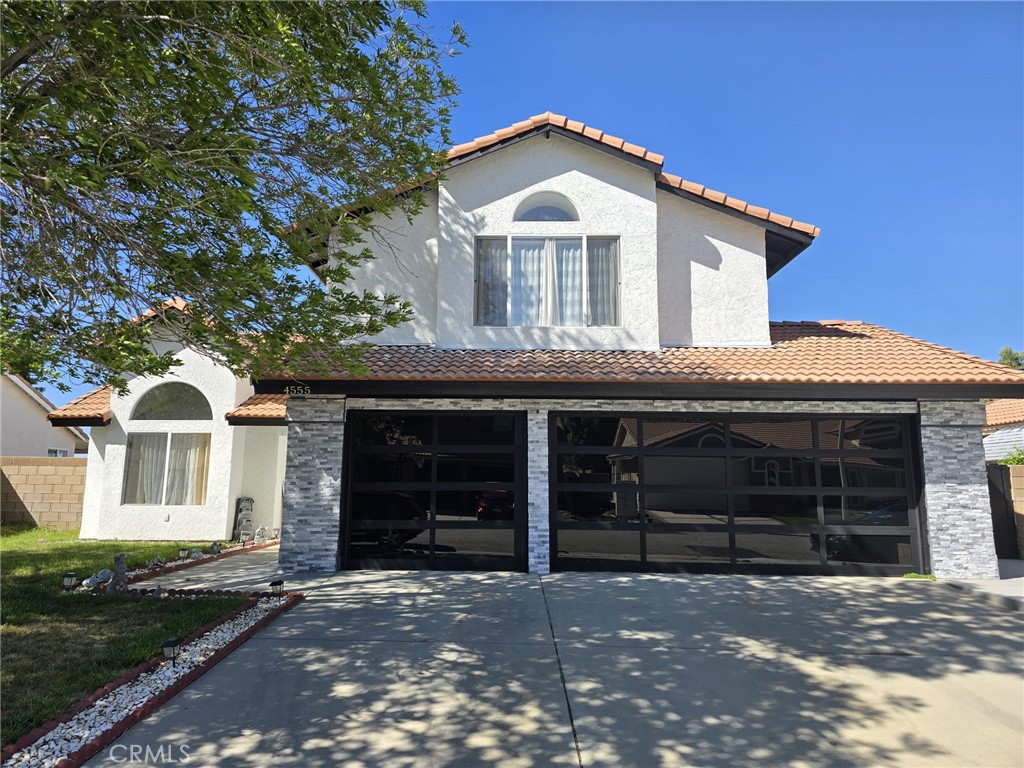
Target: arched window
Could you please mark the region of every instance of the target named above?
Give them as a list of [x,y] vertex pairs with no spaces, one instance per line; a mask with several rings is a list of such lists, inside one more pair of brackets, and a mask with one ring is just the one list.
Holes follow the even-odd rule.
[[518,205],[513,217],[513,221],[538,222],[579,221],[579,216],[575,207],[567,197],[556,192],[544,191],[530,195]]
[[[140,423],[138,429],[127,433],[122,504],[165,505],[205,505],[210,461],[211,432],[149,431]],[[132,421],[212,421],[212,410],[208,400],[196,387],[180,382],[169,382],[155,387],[140,398],[132,414]]]
[[136,405],[132,415],[133,420],[212,420],[212,411],[209,403],[205,397],[197,388],[183,382],[169,382],[158,386],[143,395]]

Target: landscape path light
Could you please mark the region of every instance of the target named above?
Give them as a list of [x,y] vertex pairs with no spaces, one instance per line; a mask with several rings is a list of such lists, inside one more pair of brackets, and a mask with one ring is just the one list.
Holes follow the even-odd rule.
[[77,583],[77,576],[76,572],[65,572],[62,579],[63,588],[66,590],[73,590]]
[[179,547],[178,552],[178,559],[186,559],[188,555],[188,551],[187,547]]
[[279,601],[282,597],[283,591],[283,580],[279,579],[271,582],[269,585],[272,589],[273,595],[278,598]]
[[170,660],[173,668],[175,665],[175,660],[180,651],[181,639],[176,637],[166,640],[162,645],[162,649],[164,658]]

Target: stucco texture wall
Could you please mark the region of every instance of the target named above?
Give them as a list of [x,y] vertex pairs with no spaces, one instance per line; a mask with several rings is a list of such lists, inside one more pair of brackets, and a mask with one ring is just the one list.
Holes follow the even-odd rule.
[[[113,417],[109,426],[92,428],[81,534],[81,538],[141,540],[224,540],[231,535],[234,515],[235,496],[241,488],[242,466],[237,429],[226,422],[224,414],[234,408],[250,389],[247,384],[242,388],[230,370],[191,350],[178,348],[176,354],[183,362],[172,374],[159,378],[138,378],[130,381],[128,395],[111,397]],[[206,503],[201,505],[122,504],[126,441],[128,432],[147,433],[207,433],[211,435]],[[168,381],[181,381],[192,385],[205,395],[211,406],[212,419],[208,421],[149,421],[132,419],[133,410],[141,397],[150,390]]]
[[764,229],[663,191],[657,194],[658,216],[658,297],[660,338],[662,346],[768,346],[770,342]]
[[81,521],[86,473],[86,458],[2,457],[0,461],[0,520],[4,523],[25,523],[61,530],[73,530],[78,528]]
[[[394,293],[410,304],[414,315],[412,320],[396,328],[391,328],[374,337],[373,342],[379,344],[432,344],[436,342],[438,206],[436,190],[425,193],[426,204],[422,211],[410,222],[403,213],[374,217],[372,231],[365,234],[362,246],[371,250],[375,258],[353,269],[351,285],[379,296]],[[338,253],[338,245],[332,240],[329,250],[332,255]],[[357,253],[359,248],[348,247],[348,252]]]

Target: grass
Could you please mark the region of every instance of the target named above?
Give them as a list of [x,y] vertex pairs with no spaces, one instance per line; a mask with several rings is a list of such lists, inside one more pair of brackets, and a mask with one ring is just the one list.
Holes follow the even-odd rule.
[[903,578],[908,579],[928,580],[932,581],[936,581],[936,576],[932,574],[922,574],[914,572],[909,572],[904,574],[903,573]]
[[81,579],[103,568],[113,568],[113,556],[124,551],[129,570],[158,556],[167,560],[176,559],[178,546],[203,546],[186,542],[124,542],[78,541],[76,531],[55,531],[39,528],[0,526],[0,639],[3,648],[0,675],[3,703],[0,713],[0,740],[5,745],[68,709],[77,701],[159,651],[161,643],[169,637],[184,636],[245,602],[242,597],[205,597],[193,599],[165,600],[64,592],[60,587],[62,573],[74,570]]

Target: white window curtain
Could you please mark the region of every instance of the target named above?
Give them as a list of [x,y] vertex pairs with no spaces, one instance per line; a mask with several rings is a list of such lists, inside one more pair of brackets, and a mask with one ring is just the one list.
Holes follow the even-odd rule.
[[545,238],[513,238],[512,243],[511,315],[509,324],[513,326],[535,326],[542,325],[543,311],[543,290],[545,282]]
[[206,482],[210,441],[210,434],[172,434],[170,441],[170,454],[167,473],[167,493],[165,505],[205,504]]
[[553,267],[550,271],[551,283],[548,293],[550,298],[548,324],[555,326],[581,326],[585,324],[583,296],[583,284],[584,266],[582,244],[582,239],[559,238],[554,241]]
[[610,238],[588,238],[588,281],[589,303],[589,324],[595,326],[618,325],[618,282],[618,240]]
[[147,504],[162,504],[164,474],[166,462],[167,433],[137,433],[128,435],[125,464],[125,484],[122,503]]
[[475,324],[482,326],[505,326],[507,322],[507,265],[508,257],[506,239],[482,238],[477,241],[475,316]]

